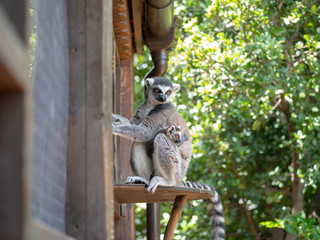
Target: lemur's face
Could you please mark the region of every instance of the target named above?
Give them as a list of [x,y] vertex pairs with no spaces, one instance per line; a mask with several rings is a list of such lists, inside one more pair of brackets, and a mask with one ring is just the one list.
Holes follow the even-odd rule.
[[153,87],[152,90],[153,95],[156,100],[161,103],[165,103],[171,101],[172,97],[172,88],[170,87],[158,85],[157,85]]
[[151,101],[156,103],[159,104],[163,104],[171,101],[173,96],[174,92],[179,90],[180,86],[180,85],[172,83],[172,82],[166,79],[162,78],[150,78],[146,79],[146,84],[148,97]]
[[175,143],[181,143],[182,141],[182,136],[181,127],[179,126],[172,126],[167,129],[167,135],[169,138],[170,139]]

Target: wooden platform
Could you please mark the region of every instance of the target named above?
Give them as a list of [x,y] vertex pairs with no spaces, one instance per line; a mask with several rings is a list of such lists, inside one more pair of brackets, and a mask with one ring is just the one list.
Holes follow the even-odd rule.
[[174,230],[183,210],[186,201],[191,200],[208,199],[212,197],[213,195],[212,191],[192,188],[178,187],[158,187],[154,194],[148,193],[144,184],[114,184],[115,210],[115,217],[126,216],[122,212],[121,204],[130,203],[153,203],[170,202],[174,202],[173,209],[172,207],[171,215],[164,234],[164,240],[173,240]]
[[208,199],[212,197],[212,191],[192,188],[178,187],[158,187],[154,194],[148,193],[146,189],[144,184],[114,184],[114,194],[115,198],[120,204],[125,203],[154,203],[169,202],[173,202],[177,196],[187,196],[187,201],[191,200]]

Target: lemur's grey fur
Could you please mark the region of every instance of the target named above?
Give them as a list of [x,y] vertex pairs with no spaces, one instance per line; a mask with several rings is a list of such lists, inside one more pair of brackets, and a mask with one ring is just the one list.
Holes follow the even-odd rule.
[[[179,90],[180,86],[164,78],[158,77],[146,79],[146,99],[141,105],[133,118],[129,120],[119,115],[113,114],[113,134],[132,140],[131,159],[130,161],[132,169],[137,176],[129,176],[125,182],[128,183],[142,182],[148,185],[147,191],[154,193],[158,186],[181,186],[212,190],[214,195],[209,201],[214,218],[213,227],[214,225],[214,240],[225,239],[223,210],[221,201],[219,196],[215,189],[210,186],[203,184],[188,182],[183,182],[192,154],[192,141],[188,127],[171,102],[173,93]],[[174,140],[177,133],[179,139]]]

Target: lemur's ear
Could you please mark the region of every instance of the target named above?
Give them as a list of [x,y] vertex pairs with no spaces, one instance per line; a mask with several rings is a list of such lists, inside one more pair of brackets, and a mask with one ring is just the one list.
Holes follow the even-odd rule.
[[152,86],[154,82],[154,79],[152,78],[147,78],[145,81],[145,85],[148,87]]
[[180,85],[178,84],[173,83],[173,91],[175,92],[179,90],[180,89]]

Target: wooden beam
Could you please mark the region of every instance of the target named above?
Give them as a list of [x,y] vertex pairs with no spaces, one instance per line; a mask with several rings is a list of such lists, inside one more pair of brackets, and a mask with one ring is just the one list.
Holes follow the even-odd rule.
[[113,3],[113,25],[117,43],[120,57],[121,60],[131,58],[132,56],[133,51],[132,42],[132,33],[131,26],[129,9],[128,2],[127,0],[114,0]]
[[[119,114],[128,118],[131,118],[133,114],[133,67],[132,58],[120,60],[120,65],[119,92],[117,92],[118,102]],[[117,174],[118,178],[116,180],[117,183],[122,183],[126,180],[127,176],[132,175],[130,164],[130,159],[131,143],[129,140],[122,138],[118,138],[118,144],[119,146],[118,151]],[[119,219],[115,223],[115,239],[135,239],[134,207],[134,204],[127,204],[127,217]]]
[[143,9],[143,5],[142,0],[132,0],[132,4],[133,24],[133,28],[134,32],[133,34],[134,38],[135,48],[136,53],[141,54],[143,54],[143,44],[142,25]]
[[113,239],[114,208],[113,203],[113,169],[112,165],[113,155],[111,125],[112,99],[112,0],[94,0],[88,1],[68,0],[69,34],[70,78],[70,106],[68,160],[67,189],[67,209],[66,213],[67,233],[78,239]]
[[188,197],[184,195],[185,196],[177,196],[176,198],[172,209],[170,218],[166,228],[164,236],[164,240],[173,240],[174,231],[178,221],[181,215],[185,204],[188,198]]
[[86,200],[87,204],[87,239],[105,239],[113,235],[113,206],[113,169],[112,165],[113,155],[111,123],[112,103],[112,19],[112,1],[94,0],[86,1],[86,14],[87,18],[86,23],[86,76],[87,80],[86,91],[86,126],[87,130],[86,134],[87,158],[87,196]]
[[86,176],[86,115],[86,45],[85,24],[86,20],[85,15],[85,1],[73,0],[67,0],[67,7],[69,42],[69,84],[70,88],[69,99],[69,119],[67,173],[67,182],[66,219],[66,232],[71,236],[77,239],[82,240],[86,239]]
[[16,31],[13,23],[5,16],[7,15],[4,11],[0,4],[0,30],[1,34],[0,55],[0,90],[11,90],[20,91],[25,88],[26,88],[30,81],[28,77],[28,71],[29,67],[28,62],[28,53],[24,42]]
[[1,198],[0,205],[0,239],[25,240],[31,240],[30,233],[31,205],[31,189],[30,185],[31,179],[30,173],[31,163],[31,147],[32,137],[31,133],[32,97],[31,88],[32,84],[29,78],[28,53],[25,47],[25,27],[28,20],[25,15],[26,9],[26,4],[24,0],[6,0],[1,2],[0,7],[0,30],[1,34],[0,49],[0,160],[0,194]]
[[70,237],[65,234],[60,232],[41,222],[36,220],[33,220],[31,223],[31,239],[34,240],[75,240],[74,238]]
[[190,200],[207,199],[211,198],[213,194],[212,191],[193,188],[179,187],[161,187],[163,186],[158,187],[154,194],[148,193],[146,189],[144,184],[114,184],[114,191],[115,199],[120,203],[151,203],[170,202],[174,202],[176,196],[182,195],[187,196],[187,199]]

